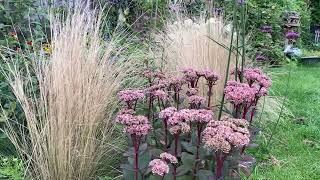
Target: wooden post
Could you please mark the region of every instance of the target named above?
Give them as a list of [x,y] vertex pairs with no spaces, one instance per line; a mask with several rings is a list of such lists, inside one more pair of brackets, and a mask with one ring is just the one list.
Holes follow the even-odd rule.
[[315,30],[315,42],[316,44],[320,42],[320,30]]

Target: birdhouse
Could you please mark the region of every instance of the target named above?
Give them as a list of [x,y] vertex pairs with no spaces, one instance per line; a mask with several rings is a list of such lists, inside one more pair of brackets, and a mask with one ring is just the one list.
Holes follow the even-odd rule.
[[297,12],[291,11],[287,12],[285,12],[283,17],[284,21],[284,23],[287,28],[296,27],[300,26],[300,16]]

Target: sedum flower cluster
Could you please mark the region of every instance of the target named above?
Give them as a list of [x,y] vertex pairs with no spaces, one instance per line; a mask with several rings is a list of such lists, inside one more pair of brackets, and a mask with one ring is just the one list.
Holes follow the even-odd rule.
[[177,164],[178,163],[178,159],[170,153],[165,152],[160,154],[160,159],[152,159],[154,160],[150,161],[149,166],[151,168],[151,172],[155,175],[163,176],[169,173],[169,163],[173,164]]
[[119,98],[123,103],[127,105],[124,109],[119,112],[116,117],[116,122],[122,124],[124,127],[124,132],[130,135],[132,135],[138,137],[146,136],[152,128],[149,121],[146,116],[139,115],[135,115],[135,107],[134,107],[139,99],[144,99],[145,95],[144,91],[140,90],[123,90],[118,93]]
[[252,102],[254,98],[256,93],[256,89],[251,87],[247,84],[246,83],[242,83],[235,81],[229,81],[228,80],[227,85],[224,91],[225,93],[226,99],[233,104],[236,105],[246,104]]
[[224,90],[226,98],[228,101],[237,106],[240,105],[252,105],[252,102],[256,101],[259,98],[268,94],[268,90],[272,84],[271,80],[261,69],[257,68],[247,68],[243,70],[243,76],[246,80],[246,82],[245,83],[241,83],[236,81],[228,81],[225,90]]
[[248,128],[248,124],[247,120],[243,119],[237,119],[225,117],[220,121],[210,121],[207,125],[203,132],[203,138],[204,146],[212,150],[218,151],[220,150],[225,153],[229,153],[232,147],[240,147],[248,145],[250,141],[250,134]]

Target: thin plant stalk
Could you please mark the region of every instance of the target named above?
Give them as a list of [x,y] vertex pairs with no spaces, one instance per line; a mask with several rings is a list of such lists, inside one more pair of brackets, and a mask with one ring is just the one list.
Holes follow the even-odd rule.
[[139,150],[140,142],[140,138],[134,135],[132,135],[132,139],[134,147],[134,175],[135,173],[134,179],[137,180],[138,180],[139,168]]
[[219,180],[222,176],[224,161],[226,156],[223,152],[219,151],[218,150],[215,154],[216,162],[216,169],[215,176],[217,180]]
[[208,95],[207,93],[208,97],[208,101],[207,99],[208,102],[207,107],[209,109],[211,109],[211,98],[213,94],[212,91],[213,86],[213,82],[209,82],[208,80]]
[[201,142],[201,138],[202,126],[200,123],[197,123],[197,139],[196,154],[196,160],[200,159],[199,158],[199,151]]
[[246,15],[245,11],[246,7],[246,4],[242,4],[244,5],[241,5],[241,22],[239,23],[242,23],[242,52],[241,67],[241,71],[240,82],[243,82],[243,74],[246,58],[246,52],[245,39],[246,33],[245,35],[246,29]]
[[[225,79],[224,83],[224,87],[226,87],[229,75],[230,64],[231,60],[232,50],[231,51],[233,44],[234,36],[235,26],[234,26],[236,22],[236,5],[237,4],[233,3],[233,24],[231,34],[231,40],[229,50],[228,61],[226,69]],[[223,107],[225,99],[225,94],[223,93],[220,105],[219,113],[218,118],[220,120],[222,115]]]
[[[148,100],[148,105],[147,116],[148,120],[152,122],[153,127],[155,127],[155,123],[153,110],[154,104],[154,99],[152,95],[150,93],[149,102]],[[156,133],[155,130],[152,130],[154,138],[156,145],[157,147],[158,145],[158,141],[156,137]],[[150,87],[152,86],[150,83]],[[151,81],[150,82],[151,84]]]
[[253,120],[253,118],[255,114],[257,108],[256,108],[258,101],[258,99],[256,99],[253,105],[253,109],[251,110],[250,119],[249,121],[250,125],[252,124]]
[[234,76],[235,74],[235,81],[239,80],[238,79],[238,68],[239,54],[239,31],[237,27],[238,27],[238,23],[236,23],[237,34],[236,41],[236,51],[237,49],[236,53],[237,52],[236,56],[235,69]]
[[244,104],[243,110],[242,119],[246,119],[248,111],[250,107],[251,106],[248,106]]
[[168,145],[168,126],[167,119],[165,119],[163,120],[165,135],[164,134],[165,147],[165,151],[167,151]]
[[195,159],[196,163],[195,161],[194,174],[194,178],[195,180],[198,168],[198,164],[200,159],[199,155],[199,151],[201,143],[201,139],[202,125],[199,121],[197,124],[197,138],[196,153]]
[[[174,156],[177,157],[178,157],[178,148],[179,134],[174,134],[174,146],[175,144],[174,151]],[[176,174],[177,174],[176,170],[177,170],[176,166],[174,166],[173,171],[173,180],[176,180]]]
[[[280,120],[285,108],[285,102],[287,102],[289,89],[290,87],[291,71],[291,65],[290,67],[288,77],[286,84],[287,84],[286,90],[285,94],[287,95],[283,98],[283,100],[280,112],[278,118],[274,127],[274,130],[276,130],[280,121]],[[267,142],[267,148],[269,148],[271,144],[272,139],[275,133],[272,133],[269,138]]]

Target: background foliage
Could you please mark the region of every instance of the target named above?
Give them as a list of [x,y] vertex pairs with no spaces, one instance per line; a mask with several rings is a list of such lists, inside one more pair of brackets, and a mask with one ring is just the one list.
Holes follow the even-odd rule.
[[319,12],[320,6],[320,1],[316,0],[311,0],[310,4],[311,10],[311,21],[313,25],[320,25],[320,10]]
[[[300,26],[298,30],[301,34],[301,38],[298,44],[299,48],[303,47],[310,44],[310,16],[309,5],[306,1],[302,0],[290,1],[292,0],[281,0],[283,1],[275,0],[250,0],[248,9],[249,17],[249,23],[248,28],[251,29],[250,39],[250,43],[251,47],[257,51],[261,51],[261,47],[264,47],[264,54],[272,61],[279,62],[283,62],[285,59],[283,54],[284,42],[284,27],[283,16],[284,12],[292,11],[297,12],[300,16]],[[272,26],[273,30],[271,38],[267,36],[263,33],[261,33],[261,27],[264,25],[268,25]]]

